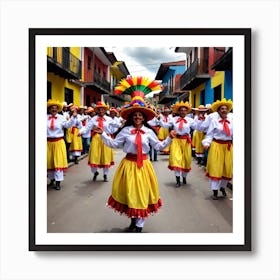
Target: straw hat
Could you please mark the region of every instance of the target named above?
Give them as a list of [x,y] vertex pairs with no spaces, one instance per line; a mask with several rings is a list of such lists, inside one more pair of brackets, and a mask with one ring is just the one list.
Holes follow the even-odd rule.
[[63,108],[63,103],[57,100],[51,99],[50,98],[47,102],[47,108],[48,108],[52,106],[57,106],[58,110],[58,112],[61,112]]
[[173,107],[173,111],[176,113],[178,113],[179,109],[182,107],[188,108],[187,109],[187,113],[191,112],[192,108],[191,104],[187,103],[189,102],[184,102],[182,101],[180,102],[176,102]]
[[113,107],[112,107],[108,110],[111,112],[115,112],[118,117],[119,113],[117,109]]
[[90,107],[88,107],[85,112],[88,113],[94,112],[94,108]]
[[199,112],[205,112],[209,109],[205,107],[207,106],[202,105],[199,105],[198,108],[197,108]]
[[220,106],[225,106],[223,105],[227,106],[229,113],[232,110],[233,104],[231,99],[226,100],[224,97],[221,101],[219,100],[218,100],[212,104],[211,109],[212,111],[216,112]]
[[96,103],[96,106],[94,106],[94,110],[96,111],[100,108],[103,108],[107,111],[109,108],[109,106],[103,102],[100,101]]
[[148,121],[152,119],[156,116],[156,114],[155,110],[153,110],[152,106],[148,106],[145,102],[143,98],[139,96],[137,96],[132,99],[132,102],[127,105],[126,105],[121,109],[120,114],[120,115],[123,119],[127,120],[129,115],[134,112],[138,111],[143,113],[146,117],[147,122]]

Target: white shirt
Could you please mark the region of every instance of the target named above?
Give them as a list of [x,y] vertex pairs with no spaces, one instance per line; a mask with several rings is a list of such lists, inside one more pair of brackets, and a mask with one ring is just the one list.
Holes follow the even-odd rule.
[[210,146],[211,143],[213,139],[222,140],[224,141],[233,139],[233,121],[232,114],[229,116],[231,117],[226,119],[229,121],[228,126],[230,130],[230,136],[227,135],[225,131],[223,131],[223,123],[219,122],[219,121],[223,119],[219,115],[214,117],[211,121],[205,137],[202,141],[203,146]]
[[[111,117],[104,115],[103,117],[104,121],[103,122],[104,128],[104,132],[108,134],[112,134],[114,130],[115,126],[116,128],[116,123],[113,121]],[[97,115],[90,119],[90,120],[87,125],[80,130],[80,132],[82,135],[87,133],[91,131],[95,126],[98,126],[98,120],[99,116]]]
[[[112,148],[119,148],[123,147],[123,152],[128,153],[137,154],[137,147],[135,143],[136,134],[133,134],[130,132],[136,128],[133,126],[127,126],[122,129],[117,135],[115,139],[111,139],[104,131],[101,136],[103,140],[106,145]],[[150,149],[150,145],[157,150],[162,150],[170,144],[172,140],[169,136],[163,141],[159,141],[155,133],[150,129],[144,126],[141,127],[145,134],[141,134],[142,142],[142,154],[148,154]]]
[[63,137],[64,135],[64,128],[69,128],[75,126],[77,126],[76,125],[78,121],[76,118],[72,117],[67,121],[63,115],[57,114],[55,116],[56,119],[54,119],[54,129],[50,129],[51,123],[51,119],[49,118],[53,115],[49,114],[47,116],[47,137],[50,138],[56,138]]
[[182,129],[179,129],[179,122],[176,122],[182,117],[177,116],[175,117],[174,117],[167,123],[166,123],[161,120],[160,121],[160,126],[164,127],[165,128],[171,128],[175,130],[178,134],[179,135],[185,135],[190,134],[191,128],[194,129],[196,128],[196,124],[194,120],[193,119],[186,116],[185,118],[182,118],[186,121],[183,125]]

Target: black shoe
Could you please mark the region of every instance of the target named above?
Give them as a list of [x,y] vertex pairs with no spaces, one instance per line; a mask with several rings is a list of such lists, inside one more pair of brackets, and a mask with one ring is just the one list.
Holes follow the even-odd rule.
[[131,218],[131,223],[127,230],[129,232],[133,232],[136,227],[136,218]]
[[225,188],[220,188],[220,190],[222,193],[225,198],[227,195],[226,190],[225,192]]
[[142,227],[137,227],[136,225],[136,231],[137,233],[141,233],[142,231]]
[[104,175],[103,178],[104,178],[104,182],[108,182],[107,175]]
[[78,157],[75,157],[74,163],[77,164],[79,164],[78,159]]
[[94,175],[92,180],[95,181],[96,181],[96,179],[99,174],[100,173],[96,171],[94,174]]
[[55,179],[51,179],[50,183],[46,186],[49,187],[51,188],[54,187]]
[[213,195],[211,196],[212,198],[212,200],[218,200],[218,195],[217,197],[218,193],[218,190],[213,190]]
[[176,176],[176,188],[180,187],[181,185],[180,180],[180,176]]
[[187,184],[186,179],[186,177],[182,177],[182,182],[183,184]]
[[56,181],[56,184],[55,189],[57,190],[61,190],[60,183],[60,181]]

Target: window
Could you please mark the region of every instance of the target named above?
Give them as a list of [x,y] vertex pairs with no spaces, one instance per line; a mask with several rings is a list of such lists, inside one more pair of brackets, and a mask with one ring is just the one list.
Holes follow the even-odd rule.
[[87,68],[90,69],[91,69],[92,59],[89,55],[88,57],[87,64]]
[[202,90],[200,93],[200,105],[205,105],[205,90]]
[[220,85],[214,88],[214,102],[218,100],[221,100],[221,85]]
[[52,97],[52,83],[48,81],[47,82],[47,100],[51,99]]
[[68,103],[67,104],[73,103],[73,90],[65,87],[64,90],[64,101]]

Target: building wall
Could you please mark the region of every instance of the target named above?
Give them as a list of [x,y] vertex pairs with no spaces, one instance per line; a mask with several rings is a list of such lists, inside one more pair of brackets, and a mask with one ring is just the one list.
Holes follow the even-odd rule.
[[62,102],[64,101],[64,89],[65,87],[73,90],[73,103],[76,105],[81,105],[80,102],[80,86],[79,86],[75,84],[69,83],[67,79],[64,79],[52,73],[47,73],[47,81],[51,82],[52,86],[52,99],[56,99]]
[[228,70],[230,71],[225,71],[224,74],[225,74],[224,81],[224,98],[233,100],[233,94],[232,77],[232,70]]

